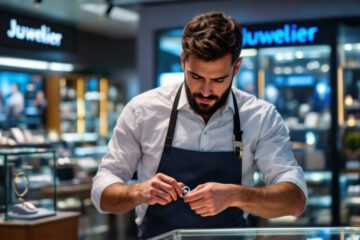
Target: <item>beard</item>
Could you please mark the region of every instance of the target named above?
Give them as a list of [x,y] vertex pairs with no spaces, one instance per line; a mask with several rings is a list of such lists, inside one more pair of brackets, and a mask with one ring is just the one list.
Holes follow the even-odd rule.
[[[207,116],[211,117],[220,107],[224,106],[230,93],[232,85],[232,81],[227,90],[220,96],[214,95],[210,95],[207,97],[204,96],[200,93],[191,93],[190,89],[187,84],[186,79],[185,82],[185,87],[188,100],[189,103],[192,109],[198,114],[202,116]],[[199,98],[211,100],[215,100],[215,103],[212,105],[200,103],[196,102],[196,98]]]

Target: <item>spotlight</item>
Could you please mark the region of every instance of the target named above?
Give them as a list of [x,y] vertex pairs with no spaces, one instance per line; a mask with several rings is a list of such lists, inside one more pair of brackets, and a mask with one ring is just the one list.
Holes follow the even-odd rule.
[[111,4],[109,4],[107,9],[105,13],[105,16],[108,18],[110,18],[110,14],[114,6]]
[[40,8],[42,4],[42,0],[34,0],[34,5],[36,8]]

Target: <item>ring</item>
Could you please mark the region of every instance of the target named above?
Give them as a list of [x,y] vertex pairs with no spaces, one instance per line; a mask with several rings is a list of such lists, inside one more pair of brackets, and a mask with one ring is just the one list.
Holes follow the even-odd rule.
[[191,190],[188,186],[184,186],[182,189],[184,195],[185,195],[191,191]]

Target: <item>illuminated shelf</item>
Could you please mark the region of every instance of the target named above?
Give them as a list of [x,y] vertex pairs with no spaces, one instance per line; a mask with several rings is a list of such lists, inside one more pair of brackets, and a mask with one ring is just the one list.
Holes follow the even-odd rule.
[[341,173],[348,174],[357,173],[355,174],[360,174],[360,169],[345,169],[341,171]]

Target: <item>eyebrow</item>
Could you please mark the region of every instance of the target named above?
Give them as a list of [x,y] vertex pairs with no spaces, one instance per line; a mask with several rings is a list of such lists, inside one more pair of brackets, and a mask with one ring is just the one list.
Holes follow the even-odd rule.
[[[219,77],[209,79],[211,80],[218,80],[223,79],[229,76],[229,74]],[[192,70],[188,70],[188,72],[192,73],[191,74],[201,78],[205,78],[204,77],[196,73],[191,71]]]

